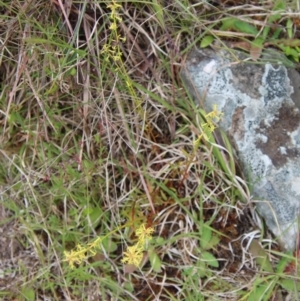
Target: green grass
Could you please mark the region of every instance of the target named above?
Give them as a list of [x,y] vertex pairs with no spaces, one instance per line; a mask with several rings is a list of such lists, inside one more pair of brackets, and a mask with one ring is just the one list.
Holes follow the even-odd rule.
[[[241,35],[250,28],[263,31],[266,26],[259,25],[268,15],[277,15],[271,21],[281,28],[278,39],[299,39],[299,27],[296,22],[295,13],[300,11],[294,0],[280,7],[259,0],[251,7],[244,5],[237,10],[238,2],[226,7],[188,1],[171,1],[163,7],[162,1],[119,2],[118,14],[123,20],[117,22],[115,31],[111,31],[111,9],[105,1],[73,1],[71,9],[61,7],[59,1],[34,0],[29,3],[21,1],[0,1],[0,255],[0,300],[163,300],[271,300],[276,295],[279,301],[288,293],[293,300],[298,300],[297,269],[293,264],[292,255],[281,253],[267,231],[261,231],[249,222],[252,218],[249,212],[250,193],[246,183],[236,169],[234,155],[227,138],[223,137],[227,151],[217,144],[212,135],[208,141],[203,139],[196,149],[195,143],[202,131],[205,113],[196,106],[184,88],[180,78],[179,71],[189,50],[200,45],[204,37],[212,35],[214,43],[238,43]],[[134,225],[143,222],[156,229],[139,268],[125,265],[121,261],[127,248],[136,242]],[[72,269],[64,259],[64,251],[74,250],[78,244],[85,246],[99,237],[107,236],[94,254]],[[285,54],[292,49],[290,60],[295,59],[298,45],[284,45],[280,48]],[[248,24],[236,25],[232,20],[244,17]],[[269,29],[263,42],[271,42],[273,29]],[[114,59],[111,49],[120,51],[122,59]],[[294,25],[292,32],[285,30],[289,19]],[[223,30],[224,22],[229,19],[234,23]],[[250,33],[247,39],[251,43],[256,37]],[[253,260],[257,256],[262,257],[265,261]],[[124,37],[125,41],[115,40]],[[252,240],[261,242],[251,244]]]

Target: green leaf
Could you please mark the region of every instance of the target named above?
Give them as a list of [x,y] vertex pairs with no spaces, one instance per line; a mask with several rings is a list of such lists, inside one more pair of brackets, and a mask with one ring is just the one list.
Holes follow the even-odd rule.
[[288,38],[292,39],[293,37],[293,21],[289,18],[288,20],[287,18],[286,26],[288,37]]
[[271,24],[277,21],[281,18],[281,14],[279,13],[272,15],[268,18],[268,23],[272,23]]
[[250,301],[257,301],[268,300],[269,298],[269,294],[273,292],[270,292],[270,288],[271,288],[269,284],[268,283],[264,283],[255,287],[251,292],[247,300]]
[[268,35],[271,28],[268,26],[264,27],[264,28],[262,32],[262,35],[261,35],[264,40],[266,39]]
[[202,39],[202,40],[200,44],[200,48],[205,48],[209,46],[214,40],[214,36],[208,35],[206,36]]
[[205,225],[205,226],[202,227],[202,233],[200,241],[200,246],[205,249],[206,249],[212,237],[212,232],[211,228]]
[[207,265],[217,268],[219,267],[219,263],[217,259],[214,256],[214,255],[209,252],[206,251],[201,254],[202,261],[203,260],[205,261]]
[[291,279],[282,279],[280,282],[280,284],[282,287],[283,288],[289,292],[300,291],[300,283],[298,281]]
[[281,45],[293,47],[299,47],[300,45],[300,39],[282,39],[278,41],[280,44]]
[[152,246],[153,244],[157,246],[157,245],[161,245],[160,246],[165,244],[166,242],[164,238],[159,236],[155,237],[151,239]]
[[114,242],[108,237],[104,238],[101,242],[101,243],[106,252],[109,253],[113,252],[117,250],[117,244]]
[[149,248],[148,253],[150,263],[152,268],[156,273],[160,273],[161,271],[161,265],[162,265],[161,261],[159,257],[154,250],[155,249]]
[[258,30],[252,25],[244,21],[238,20],[234,22],[234,29],[243,33],[256,35],[258,34]]
[[69,75],[73,76],[77,74],[76,68],[71,68],[68,73]]
[[277,2],[276,0],[274,7],[273,6],[273,11],[284,10],[286,7],[286,0],[278,0]]
[[57,90],[58,92],[59,87],[54,80],[50,87],[45,93],[45,96],[51,95],[55,93]]
[[54,45],[59,47],[63,49],[68,49],[73,52],[83,57],[86,55],[86,51],[84,50],[75,48],[71,45],[67,43],[62,42],[62,43],[57,42],[57,41],[40,38],[36,38],[35,37],[31,38],[25,38],[24,41],[29,44],[33,44],[50,45]]
[[258,36],[251,44],[250,53],[253,60],[257,60],[261,55],[263,47],[263,43],[266,41],[263,38],[259,37]]
[[290,56],[292,57],[294,61],[299,62],[299,55],[300,55],[298,51],[296,49],[289,47],[287,47],[285,53],[286,56]]
[[214,235],[213,235],[208,245],[208,249],[210,249],[217,245],[218,243],[219,245],[220,239],[218,236]]
[[266,41],[261,37],[259,37],[255,39],[252,43],[252,45],[253,45],[257,47],[263,47],[263,43]]
[[278,39],[280,34],[281,34],[282,30],[282,28],[277,28],[274,32],[271,38],[273,40],[274,40]]
[[134,286],[132,282],[130,281],[126,281],[128,282],[125,282],[124,286],[124,290],[129,292],[132,293],[134,292]]
[[[267,22],[270,24],[272,24],[281,19],[282,16],[283,15],[277,11],[283,11],[286,7],[286,1],[283,1],[281,0],[276,2],[272,10],[274,12],[278,12],[274,14],[269,17]],[[277,28],[279,29],[276,29],[274,34],[273,34],[272,38],[277,39],[279,35],[282,30],[283,29]],[[265,38],[268,36],[264,36],[264,33],[263,32],[263,37]]]
[[290,46],[286,46],[285,48],[284,46],[284,51],[287,56],[293,55],[292,54],[292,50],[293,50]]
[[228,150],[229,168],[233,175],[237,174],[236,173],[236,168],[235,170],[236,162],[236,161],[233,154],[234,154],[234,151],[226,133],[224,131],[220,130],[221,138],[224,144],[226,149]]
[[152,4],[153,6],[154,12],[155,10],[155,15],[160,23],[160,24],[163,28],[164,22],[164,20],[162,7],[158,1],[157,0],[153,0]]
[[209,272],[208,272],[206,263],[202,260],[200,260],[202,259],[198,260],[196,265],[197,267],[197,276],[199,276],[201,278],[205,277],[206,275],[207,277]]
[[283,256],[279,261],[276,266],[276,274],[280,274],[284,272],[285,270],[285,269],[290,262],[292,262],[292,258],[288,256],[292,256],[292,254],[290,253],[288,253],[287,256]]
[[268,256],[265,251],[261,246],[258,241],[257,242],[254,238],[251,242],[249,249],[249,253],[254,257],[258,265],[260,265],[262,269],[263,270],[267,272],[273,273],[273,268],[271,263],[269,260]]
[[92,225],[94,229],[99,225],[101,218],[101,217],[103,213],[102,209],[99,207],[93,207],[95,208],[90,208],[90,213],[89,211],[88,218],[89,218]]
[[234,28],[234,23],[235,23],[237,19],[235,18],[228,18],[222,21],[222,27],[221,25],[220,30],[226,31],[227,30]]
[[35,299],[35,292],[32,288],[24,286],[21,291],[22,297],[25,298],[26,301],[34,301]]

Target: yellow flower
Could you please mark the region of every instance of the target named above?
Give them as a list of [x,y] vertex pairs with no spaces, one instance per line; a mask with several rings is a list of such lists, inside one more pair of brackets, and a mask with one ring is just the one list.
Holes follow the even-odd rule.
[[101,52],[101,53],[105,53],[110,51],[110,47],[106,44],[105,44],[102,49]]
[[78,244],[75,250],[69,251],[71,252],[65,251],[64,252],[64,261],[68,262],[71,268],[72,268],[73,270],[75,262],[77,264],[81,264],[86,257],[86,252],[85,248],[84,248]]
[[196,148],[197,150],[199,146],[202,138],[203,137],[202,133],[201,135],[199,135],[197,139],[194,141],[193,142],[195,150]]
[[139,245],[137,243],[136,245],[129,247],[128,247],[126,252],[124,252],[124,256],[121,262],[124,263],[132,264],[138,267],[141,262],[143,257],[143,251]]
[[213,123],[214,122],[210,121],[209,122],[202,124],[201,125],[203,129],[206,133],[206,131],[212,132],[214,131],[216,127]]
[[98,237],[93,241],[87,244],[86,252],[87,250],[92,256],[96,255],[96,251],[100,249],[101,243],[103,239],[103,237],[99,237],[101,236]]
[[67,252],[69,251],[64,251],[64,261],[68,262],[71,268],[75,268],[75,262],[76,264],[80,264],[82,263],[84,259],[91,255],[94,256],[99,248],[103,239],[102,237],[97,237],[95,240],[89,243],[85,246],[84,247],[79,244],[78,244],[74,250]]
[[151,227],[146,228],[145,225],[146,224],[142,224],[136,231],[135,233],[138,238],[138,244],[144,245],[144,243],[152,238],[152,234],[154,231],[155,230]]
[[220,120],[220,119],[224,114],[221,112],[217,110],[217,106],[215,103],[213,106],[213,110],[205,116],[206,118],[211,120],[215,118],[217,121]]
[[116,62],[120,61],[121,59],[121,53],[116,53],[116,55],[112,56],[113,60]]
[[110,30],[115,31],[117,30],[117,25],[114,21],[113,24],[112,22],[109,28]]
[[119,8],[121,8],[121,5],[116,3],[116,1],[114,0],[112,2],[112,4],[107,5],[107,9],[108,8],[113,12],[114,12]]

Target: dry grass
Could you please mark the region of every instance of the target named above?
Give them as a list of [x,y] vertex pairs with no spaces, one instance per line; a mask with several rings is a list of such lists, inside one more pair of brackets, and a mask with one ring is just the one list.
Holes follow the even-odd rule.
[[[253,221],[250,193],[242,175],[234,168],[234,155],[220,145],[203,140],[197,150],[194,143],[200,133],[204,115],[189,97],[183,87],[179,74],[188,51],[199,43],[210,27],[212,34],[218,34],[218,28],[212,29],[218,20],[237,13],[257,24],[272,12],[270,2],[249,1],[244,5],[244,1],[223,1],[217,6],[202,2],[194,4],[190,1],[140,2],[123,2],[118,14],[123,18],[116,31],[127,40],[119,45],[124,69],[116,69],[115,62],[102,52],[104,45],[114,45],[110,25],[110,10],[105,1],[64,1],[57,0],[5,1],[0,2],[0,126],[0,242],[0,300],[248,300],[248,296],[258,285],[260,268],[253,259],[248,248],[252,239],[260,239],[266,250],[272,249],[269,233],[264,233],[264,239]],[[84,244],[123,225],[131,219],[141,219],[155,228],[154,239],[139,269],[121,264],[123,251],[134,241],[133,229],[127,227],[112,235],[97,254],[72,271],[63,260],[63,251],[73,249],[78,243]],[[156,256],[159,263],[149,260],[151,254]],[[279,256],[270,259],[275,265]]]

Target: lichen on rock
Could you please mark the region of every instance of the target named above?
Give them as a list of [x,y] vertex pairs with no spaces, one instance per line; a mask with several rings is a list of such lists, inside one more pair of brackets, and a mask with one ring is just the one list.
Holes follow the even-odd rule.
[[208,112],[212,110],[214,103],[224,115],[219,125],[227,134],[235,147],[244,172],[252,188],[252,194],[257,201],[256,205],[259,212],[264,218],[268,227],[279,239],[285,249],[291,250],[295,248],[296,238],[298,231],[297,220],[300,209],[300,175],[300,101],[299,97],[300,85],[297,79],[297,71],[282,64],[272,56],[266,56],[264,62],[251,62],[243,52],[235,51],[205,49],[192,51],[182,70],[182,77],[194,99]]

